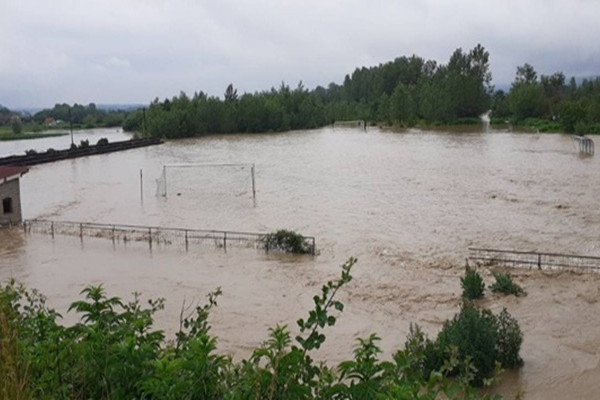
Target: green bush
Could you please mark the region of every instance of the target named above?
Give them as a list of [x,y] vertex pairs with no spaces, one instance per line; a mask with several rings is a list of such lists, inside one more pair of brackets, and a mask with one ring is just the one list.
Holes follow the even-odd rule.
[[475,368],[474,375],[474,381],[477,386],[483,384],[483,380],[493,374],[498,359],[496,345],[498,338],[495,316],[488,310],[481,310],[471,305],[466,304],[452,320],[446,322],[438,336],[436,345],[439,351],[446,351],[452,347],[457,347],[459,354],[459,364],[453,372],[457,374],[462,373],[469,373],[465,360],[469,359]]
[[[182,317],[174,340],[167,342],[162,331],[152,329],[154,313],[163,309],[163,299],[151,300],[144,306],[137,293],[129,303],[106,294],[102,286],[89,286],[82,291],[83,299],[72,303],[69,310],[77,313],[81,321],[70,328],[58,324],[59,314],[46,306],[44,297],[35,291],[30,292],[12,282],[0,288],[0,375],[9,379],[0,380],[0,390],[11,398],[136,399],[375,399],[469,399],[482,398],[470,384],[479,382],[477,376],[467,374],[454,381],[446,376],[465,370],[490,374],[485,367],[499,356],[506,364],[522,362],[518,356],[522,335],[514,319],[504,311],[496,318],[490,312],[467,308],[445,325],[436,342],[430,342],[417,325],[412,327],[404,350],[398,351],[391,360],[380,361],[379,337],[374,334],[358,340],[353,359],[341,362],[336,369],[314,361],[311,354],[325,343],[325,328],[335,325],[344,306],[336,297],[338,290],[352,280],[351,269],[357,260],[351,257],[342,267],[341,276],[326,283],[313,298],[314,305],[307,317],[297,320],[298,334],[293,340],[287,325],[270,328],[267,340],[253,351],[250,357],[239,362],[217,353],[217,338],[210,333],[209,315],[221,293],[220,288],[209,295],[207,304],[197,307],[189,317]],[[443,355],[438,368],[424,375],[432,353]]]
[[497,354],[497,360],[501,363],[502,367],[509,368],[522,367],[523,361],[519,354],[521,345],[523,340],[523,334],[516,319],[509,314],[505,308],[496,318],[497,336],[496,350]]
[[290,253],[305,254],[313,253],[314,251],[312,242],[310,242],[303,236],[297,232],[286,230],[278,230],[278,231],[271,233],[265,235],[261,240],[263,247],[266,251],[278,251]]
[[79,148],[83,149],[84,148],[88,148],[89,146],[89,140],[85,139],[87,140],[81,140],[79,146]]
[[107,145],[109,143],[108,139],[103,137],[98,140],[96,145],[99,146]]
[[35,155],[39,153],[34,149],[28,149],[30,150],[26,150],[25,153],[27,155]]
[[466,265],[465,273],[465,277],[461,277],[461,286],[463,290],[462,295],[463,299],[472,300],[479,299],[483,297],[485,288],[485,285],[481,276],[478,272]]
[[497,292],[505,294],[511,294],[519,296],[525,293],[522,288],[516,284],[508,274],[497,273],[493,273],[496,280],[495,283],[490,286],[490,288],[493,292]]

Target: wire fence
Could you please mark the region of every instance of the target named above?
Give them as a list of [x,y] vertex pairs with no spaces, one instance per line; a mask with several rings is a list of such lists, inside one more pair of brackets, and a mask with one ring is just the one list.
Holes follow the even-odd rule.
[[469,248],[469,260],[486,265],[503,265],[517,267],[535,267],[539,269],[545,268],[552,269],[583,269],[596,271],[600,271],[600,257],[587,256],[555,253],[550,253],[519,251],[477,248]]
[[[186,251],[192,246],[209,245],[225,249],[232,247],[262,249],[268,252],[273,250],[264,245],[269,234],[261,233],[214,230],[191,229],[133,225],[62,221],[55,221],[39,219],[24,220],[23,228],[26,233],[40,233],[49,234],[53,237],[57,235],[79,236],[82,240],[85,237],[91,237],[108,239],[114,242],[126,242],[130,241],[141,242],[147,242],[151,249],[153,245],[163,245],[180,244],[184,246]],[[302,236],[311,254],[315,254],[316,246],[314,237]]]

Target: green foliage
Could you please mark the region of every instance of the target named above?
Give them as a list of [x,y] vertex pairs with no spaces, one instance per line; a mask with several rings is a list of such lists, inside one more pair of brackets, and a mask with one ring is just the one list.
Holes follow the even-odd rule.
[[523,365],[523,361],[519,354],[521,345],[523,340],[523,335],[517,320],[510,315],[504,307],[500,314],[496,315],[496,327],[498,332],[496,345],[497,359],[504,368],[515,368]]
[[300,234],[296,232],[288,230],[278,230],[278,231],[264,235],[261,239],[263,248],[268,251],[277,251],[300,254],[309,254],[314,252],[313,243]]
[[461,277],[461,286],[463,290],[462,296],[464,299],[471,300],[479,299],[483,297],[485,288],[485,285],[481,276],[476,270],[466,266],[465,271],[464,277]]
[[13,134],[18,134],[22,133],[23,128],[23,124],[21,119],[18,115],[13,115],[10,119],[11,131],[12,129]]
[[33,117],[33,121],[41,125],[46,119],[51,118],[57,122],[68,125],[71,121],[74,127],[82,127],[88,129],[98,127],[108,127],[121,126],[124,122],[128,113],[122,110],[115,110],[107,111],[98,109],[93,102],[87,105],[82,105],[75,103],[72,106],[63,102],[62,104],[57,104],[51,109],[45,109],[36,113]]
[[[518,356],[522,335],[517,323],[505,310],[497,317],[468,307],[445,325],[437,341],[433,344],[417,326],[412,327],[404,350],[398,351],[389,362],[380,360],[379,337],[374,334],[358,340],[353,359],[341,362],[335,369],[313,361],[311,354],[325,343],[325,330],[334,324],[345,306],[336,298],[338,291],[352,280],[351,271],[357,260],[351,257],[342,266],[341,276],[326,283],[313,299],[314,307],[306,317],[297,321],[299,333],[293,341],[286,325],[278,325],[269,329],[268,338],[246,359],[236,364],[231,358],[217,354],[217,338],[211,335],[208,319],[221,293],[220,288],[208,295],[208,301],[185,317],[188,307],[182,306],[180,327],[173,342],[166,342],[162,332],[152,328],[154,314],[163,308],[163,299],[150,300],[143,306],[137,293],[129,304],[116,297],[107,296],[102,286],[88,286],[81,292],[83,298],[72,303],[69,311],[77,313],[81,320],[71,328],[57,324],[60,315],[46,306],[44,297],[35,291],[29,292],[12,281],[0,289],[0,394],[7,398],[22,399],[36,398],[83,399],[133,398],[142,399],[392,399],[471,399],[482,398],[472,386],[490,373],[486,363],[499,360],[506,366],[518,366],[522,361]],[[435,368],[431,368],[431,354],[441,355]],[[462,372],[459,379],[448,379],[458,372]]]
[[[454,318],[446,323],[439,334],[435,344],[438,350],[443,352],[452,347],[457,347],[459,354],[459,363],[453,372],[457,374],[469,373],[473,375],[474,384],[480,385],[484,383],[484,378],[490,377],[496,369],[496,361],[500,361],[497,354],[496,344],[498,340],[498,333],[495,316],[489,310],[480,310],[473,306],[466,304]],[[467,367],[467,359],[475,369],[471,371]]]
[[497,273],[493,273],[495,280],[494,284],[491,285],[490,288],[493,292],[497,292],[505,294],[511,294],[519,296],[525,293],[522,288],[516,284],[508,274]]
[[25,153],[27,155],[35,155],[39,153],[34,149],[28,149],[30,150],[26,150]]
[[108,139],[103,137],[98,140],[96,145],[99,146],[103,146],[108,144],[109,143]]
[[88,148],[89,146],[89,140],[85,139],[86,140],[81,140],[79,146],[80,149]]

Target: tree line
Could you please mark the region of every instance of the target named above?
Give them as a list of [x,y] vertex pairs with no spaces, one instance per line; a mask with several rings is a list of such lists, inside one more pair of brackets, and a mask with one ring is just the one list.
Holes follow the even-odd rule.
[[319,86],[312,90],[306,90],[301,81],[294,90],[284,83],[267,91],[239,95],[231,83],[222,98],[199,92],[190,97],[182,91],[179,96],[163,100],[155,99],[148,108],[129,115],[124,124],[124,130],[142,131],[151,136],[171,137],[186,137],[211,133],[256,132],[282,131],[320,127],[339,120],[363,120],[379,124],[404,126],[477,123],[482,114],[491,110],[492,122],[496,123],[532,126],[544,131],[558,131],[584,133],[600,133],[600,78],[583,80],[579,85],[573,77],[567,82],[563,72],[539,76],[530,64],[517,67],[515,79],[508,91],[494,90],[489,62],[489,53],[481,44],[468,51],[456,49],[445,64],[413,55],[375,66],[358,68],[345,77],[342,84],[331,83],[326,87]]
[[129,111],[121,110],[104,110],[96,107],[94,103],[86,105],[61,103],[63,104],[57,104],[52,108],[42,110],[32,115],[28,113],[13,111],[5,107],[0,105],[0,127],[8,125],[14,134],[19,134],[24,131],[29,131],[38,132],[45,129],[69,127],[71,124],[75,129],[82,128],[89,129],[99,127],[118,127],[122,126]]
[[319,86],[312,90],[306,90],[301,81],[294,90],[284,83],[267,91],[239,95],[231,83],[227,88],[222,99],[199,92],[190,97],[182,91],[179,96],[162,101],[155,99],[147,109],[131,114],[124,123],[124,129],[142,131],[152,136],[183,137],[209,133],[255,132],[280,131],[315,128],[329,124],[337,120],[353,120],[358,119],[393,124],[413,125],[421,120],[449,123],[462,118],[477,117],[491,107],[492,90],[489,63],[489,54],[480,44],[468,52],[457,48],[446,65],[415,56],[398,58],[394,61],[369,68],[357,68],[351,75],[347,75],[341,85],[332,83],[326,88]]

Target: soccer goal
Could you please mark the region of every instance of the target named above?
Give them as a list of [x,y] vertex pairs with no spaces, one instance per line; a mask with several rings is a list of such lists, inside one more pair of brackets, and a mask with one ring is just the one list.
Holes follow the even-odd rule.
[[256,206],[256,197],[255,164],[247,163],[211,164],[192,163],[185,164],[165,164],[162,168],[162,173],[156,181],[157,185],[157,196],[167,197],[169,193],[176,193],[180,195],[184,192],[192,189],[215,193],[219,192],[230,193],[236,193],[236,195],[242,195],[248,192],[248,188],[251,188],[252,198]]

